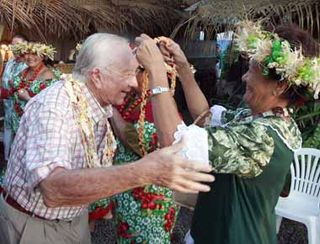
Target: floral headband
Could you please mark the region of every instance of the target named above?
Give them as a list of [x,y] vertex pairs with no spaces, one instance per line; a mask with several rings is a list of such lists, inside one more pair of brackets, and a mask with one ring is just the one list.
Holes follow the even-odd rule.
[[46,57],[50,59],[50,60],[54,60],[54,53],[56,52],[54,47],[51,45],[49,45],[41,43],[35,43],[31,42],[31,43],[22,42],[14,45],[11,45],[11,49],[15,55],[22,55],[28,53],[35,53],[37,56],[42,57]]
[[293,49],[288,41],[279,37],[276,33],[274,33],[262,30],[260,22],[255,23],[250,21],[243,21],[238,24],[238,28],[235,40],[238,47],[239,51],[247,53],[250,59],[253,59],[263,65],[263,75],[268,76],[272,69],[282,78],[279,80],[284,80],[288,82],[289,86],[297,86],[295,87],[303,86],[308,88],[314,95],[314,99],[318,99],[320,91],[320,57],[312,58],[304,57],[300,49]]

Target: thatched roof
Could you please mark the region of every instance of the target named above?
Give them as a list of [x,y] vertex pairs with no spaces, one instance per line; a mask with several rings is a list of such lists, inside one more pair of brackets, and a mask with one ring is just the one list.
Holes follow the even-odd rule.
[[77,39],[82,37],[93,31],[101,29],[115,33],[123,33],[127,31],[144,32],[151,34],[162,32],[160,34],[169,34],[173,29],[180,17],[175,1],[163,0],[140,0],[136,1],[124,0],[0,0],[0,21],[6,23],[11,30],[20,29],[26,29],[31,30],[36,35],[45,40],[48,35],[53,34],[59,37],[66,36],[72,36]]
[[231,28],[233,24],[237,21],[245,18],[250,19],[256,19],[261,18],[270,24],[277,24],[287,22],[296,22],[301,28],[312,30],[319,38],[320,28],[320,0],[203,0],[196,3],[195,8],[191,8],[190,14],[175,31],[176,32],[183,26],[186,31],[186,36],[191,37],[199,30],[199,25],[206,29],[209,34],[216,31],[222,31]]

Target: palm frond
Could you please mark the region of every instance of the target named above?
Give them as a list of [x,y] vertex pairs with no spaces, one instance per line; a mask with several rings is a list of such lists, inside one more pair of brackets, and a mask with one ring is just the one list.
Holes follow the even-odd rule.
[[[185,33],[186,37],[192,37],[201,26],[210,34],[217,31],[222,31],[231,29],[236,21],[244,19],[260,19],[264,22],[275,25],[280,23],[293,22],[297,23],[300,27],[312,31],[320,39],[320,26],[319,14],[320,10],[320,0],[207,0],[201,2],[195,11],[186,19]],[[177,28],[174,32],[178,32]]]
[[86,35],[92,31],[101,29],[115,33],[121,34],[131,30],[138,32],[146,32],[152,34],[156,33],[167,34],[171,32],[181,16],[174,1],[162,0],[158,1],[152,0],[140,0],[136,1],[120,0],[88,0],[84,1],[76,0],[0,0],[0,21],[6,23],[11,30],[18,29],[32,29],[34,33],[43,39],[47,36],[53,34],[58,37],[65,36],[72,36],[77,39]]

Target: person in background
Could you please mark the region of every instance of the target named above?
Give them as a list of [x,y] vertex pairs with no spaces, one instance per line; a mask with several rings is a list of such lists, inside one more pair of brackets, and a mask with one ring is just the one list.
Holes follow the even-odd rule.
[[[3,182],[4,172],[5,174],[6,163],[9,158],[11,146],[13,139],[12,123],[13,104],[13,100],[11,96],[3,100],[4,110],[4,130],[3,137],[4,153],[4,157],[5,161],[0,170],[0,190],[1,192]],[[24,62],[23,57],[20,52],[14,52],[14,58],[10,59],[6,64],[4,70],[2,74],[2,84],[1,88],[6,90],[10,90],[10,85],[9,81],[15,76],[28,67]],[[27,40],[24,36],[20,35],[16,35],[12,38],[11,45],[14,45],[23,42],[27,42]]]
[[29,42],[31,43],[22,43],[15,45],[15,49],[22,50],[21,52],[24,56],[24,60],[27,66],[28,67],[14,77],[11,81],[9,94],[12,98],[13,102],[13,110],[11,118],[11,126],[13,134],[14,134],[18,131],[20,119],[23,113],[24,108],[30,99],[57,81],[60,77],[61,73],[57,70],[48,65],[53,61],[54,57],[55,50],[52,46],[41,43]]
[[222,57],[220,44],[216,43],[216,64],[215,66],[216,76],[218,80],[221,78],[222,64]]
[[[17,75],[25,69],[28,68],[24,61],[24,55],[19,52],[14,53],[14,58],[10,59],[6,64],[3,74],[2,79],[2,87],[5,89],[11,89],[9,81],[13,79]],[[4,99],[3,104],[4,102],[4,136],[3,140],[4,144],[4,153],[6,162],[9,158],[9,154],[13,138],[13,135],[11,123],[11,118],[13,110],[13,101],[12,97],[7,98],[9,99]],[[20,35],[16,35],[12,38],[11,45],[15,45],[23,42],[27,42],[27,40],[24,36]]]

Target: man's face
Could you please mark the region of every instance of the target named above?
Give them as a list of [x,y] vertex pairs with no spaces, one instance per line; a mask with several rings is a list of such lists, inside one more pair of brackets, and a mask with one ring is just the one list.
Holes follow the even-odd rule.
[[130,57],[123,58],[118,64],[111,68],[106,71],[106,73],[101,73],[101,86],[102,87],[98,88],[97,95],[99,96],[103,103],[102,105],[109,105],[107,104],[119,105],[123,103],[124,99],[127,94],[132,88],[137,86],[136,71],[138,64],[137,60],[136,60],[135,56],[131,55]]

